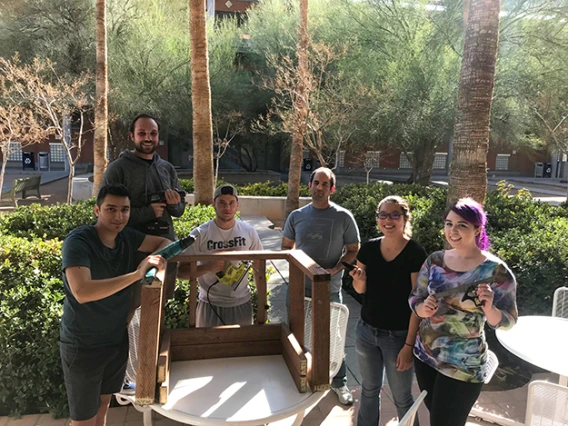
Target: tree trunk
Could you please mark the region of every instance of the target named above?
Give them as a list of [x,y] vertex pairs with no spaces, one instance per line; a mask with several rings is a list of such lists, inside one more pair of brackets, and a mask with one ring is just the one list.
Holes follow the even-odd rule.
[[193,121],[193,148],[194,160],[193,175],[195,187],[195,203],[207,205],[212,203],[214,190],[213,155],[213,137],[211,107],[211,94],[209,76],[207,35],[206,28],[206,21],[205,0],[190,0],[190,24],[191,58],[192,99]]
[[71,204],[73,202],[72,201],[73,179],[75,175],[75,165],[74,163],[70,163],[69,167],[68,188],[67,197],[67,201],[66,199],[67,204]]
[[0,200],[2,196],[2,189],[4,181],[6,167],[8,159],[9,153],[9,149],[4,149],[4,145],[1,150],[2,152],[2,163],[0,175]]
[[94,143],[94,176],[93,195],[97,194],[105,171],[107,166],[107,160],[106,156],[107,148],[108,122],[108,106],[107,102],[108,96],[107,51],[106,16],[105,0],[96,0],[96,73],[95,116]]
[[498,36],[500,5],[500,0],[471,0],[466,29],[458,95],[458,104],[454,134],[453,153],[449,179],[448,204],[462,197],[469,196],[484,204],[487,188],[487,164],[486,160],[489,143],[491,106],[494,86],[495,68],[498,44]]
[[299,208],[299,200],[303,151],[303,139],[306,128],[306,121],[308,105],[306,81],[307,75],[307,58],[308,36],[308,0],[300,0],[300,21],[298,31],[298,45],[297,50],[299,79],[297,79],[298,83],[296,101],[294,108],[296,116],[295,125],[292,134],[292,141],[289,170],[288,183],[288,189],[286,203],[286,217],[294,210]]

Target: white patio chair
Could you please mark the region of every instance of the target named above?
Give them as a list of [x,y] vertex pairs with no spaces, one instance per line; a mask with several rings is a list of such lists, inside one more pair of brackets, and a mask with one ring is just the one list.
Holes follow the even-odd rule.
[[499,362],[497,357],[495,353],[490,350],[488,350],[488,354],[486,366],[486,373],[484,381],[485,384],[488,384],[491,380],[493,376],[499,365]]
[[526,414],[525,419],[525,426],[568,426],[568,388],[560,385],[544,381],[534,381],[529,384]]
[[560,287],[555,290],[554,295],[553,302],[552,315],[553,317],[568,318],[568,287]]
[[[343,361],[347,327],[349,316],[349,310],[345,305],[333,302],[330,302],[330,378],[333,378],[339,370]],[[304,339],[306,348],[310,351],[312,315],[311,298],[306,297],[304,302],[305,324],[305,335]]]
[[427,394],[427,391],[422,391],[420,395],[418,396],[413,404],[400,421],[399,420],[398,426],[413,426],[418,410],[420,406]]

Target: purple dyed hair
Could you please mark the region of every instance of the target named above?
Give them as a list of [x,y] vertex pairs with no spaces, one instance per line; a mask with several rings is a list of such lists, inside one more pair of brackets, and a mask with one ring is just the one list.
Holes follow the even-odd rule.
[[457,214],[469,223],[480,228],[480,232],[476,237],[476,245],[482,250],[487,250],[490,244],[490,241],[486,233],[487,214],[484,210],[483,206],[471,198],[461,198],[455,203],[451,204],[444,214],[444,221],[451,210],[452,211]]

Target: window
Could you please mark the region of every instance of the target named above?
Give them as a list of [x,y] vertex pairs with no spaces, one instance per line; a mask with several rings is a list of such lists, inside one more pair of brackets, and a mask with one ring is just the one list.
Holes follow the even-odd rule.
[[308,149],[304,149],[303,152],[303,157],[302,157],[303,159],[310,158],[310,150]]
[[10,142],[9,146],[9,150],[10,154],[8,157],[8,161],[22,161],[22,153],[21,144],[18,142]]
[[435,153],[435,156],[433,164],[433,169],[438,169],[436,170],[444,169],[445,171],[446,167],[447,153],[443,152],[439,152]]
[[407,154],[401,153],[400,155],[399,164],[399,168],[402,169],[410,169],[413,167],[412,166],[408,157],[406,156],[412,156],[412,152],[410,152]]
[[345,159],[345,155],[346,151],[344,150],[340,150],[338,154],[338,163],[335,167],[342,168],[344,167]]
[[64,163],[66,158],[66,154],[65,152],[66,148],[60,143],[50,143],[50,149],[51,159],[50,157],[51,162],[56,163]]
[[373,168],[375,167],[379,167],[380,161],[380,151],[367,151],[366,154],[364,167],[367,169]]
[[509,170],[508,166],[510,154],[497,154],[495,166],[495,170]]

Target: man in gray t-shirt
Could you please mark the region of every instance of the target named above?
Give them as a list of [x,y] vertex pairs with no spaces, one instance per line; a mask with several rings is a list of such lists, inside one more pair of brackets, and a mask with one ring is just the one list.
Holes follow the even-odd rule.
[[[330,301],[342,303],[341,286],[344,267],[341,262],[354,263],[360,244],[360,238],[357,225],[351,212],[329,201],[330,196],[335,189],[335,175],[330,169],[322,167],[315,170],[311,175],[309,184],[312,202],[306,206],[291,212],[286,222],[283,232],[282,249],[297,249],[302,250],[316,262],[330,273]],[[346,384],[346,367],[344,361],[339,371],[332,381],[332,389],[338,396],[340,402],[344,404],[353,404],[353,398]],[[311,297],[311,281],[306,278],[306,296]]]

